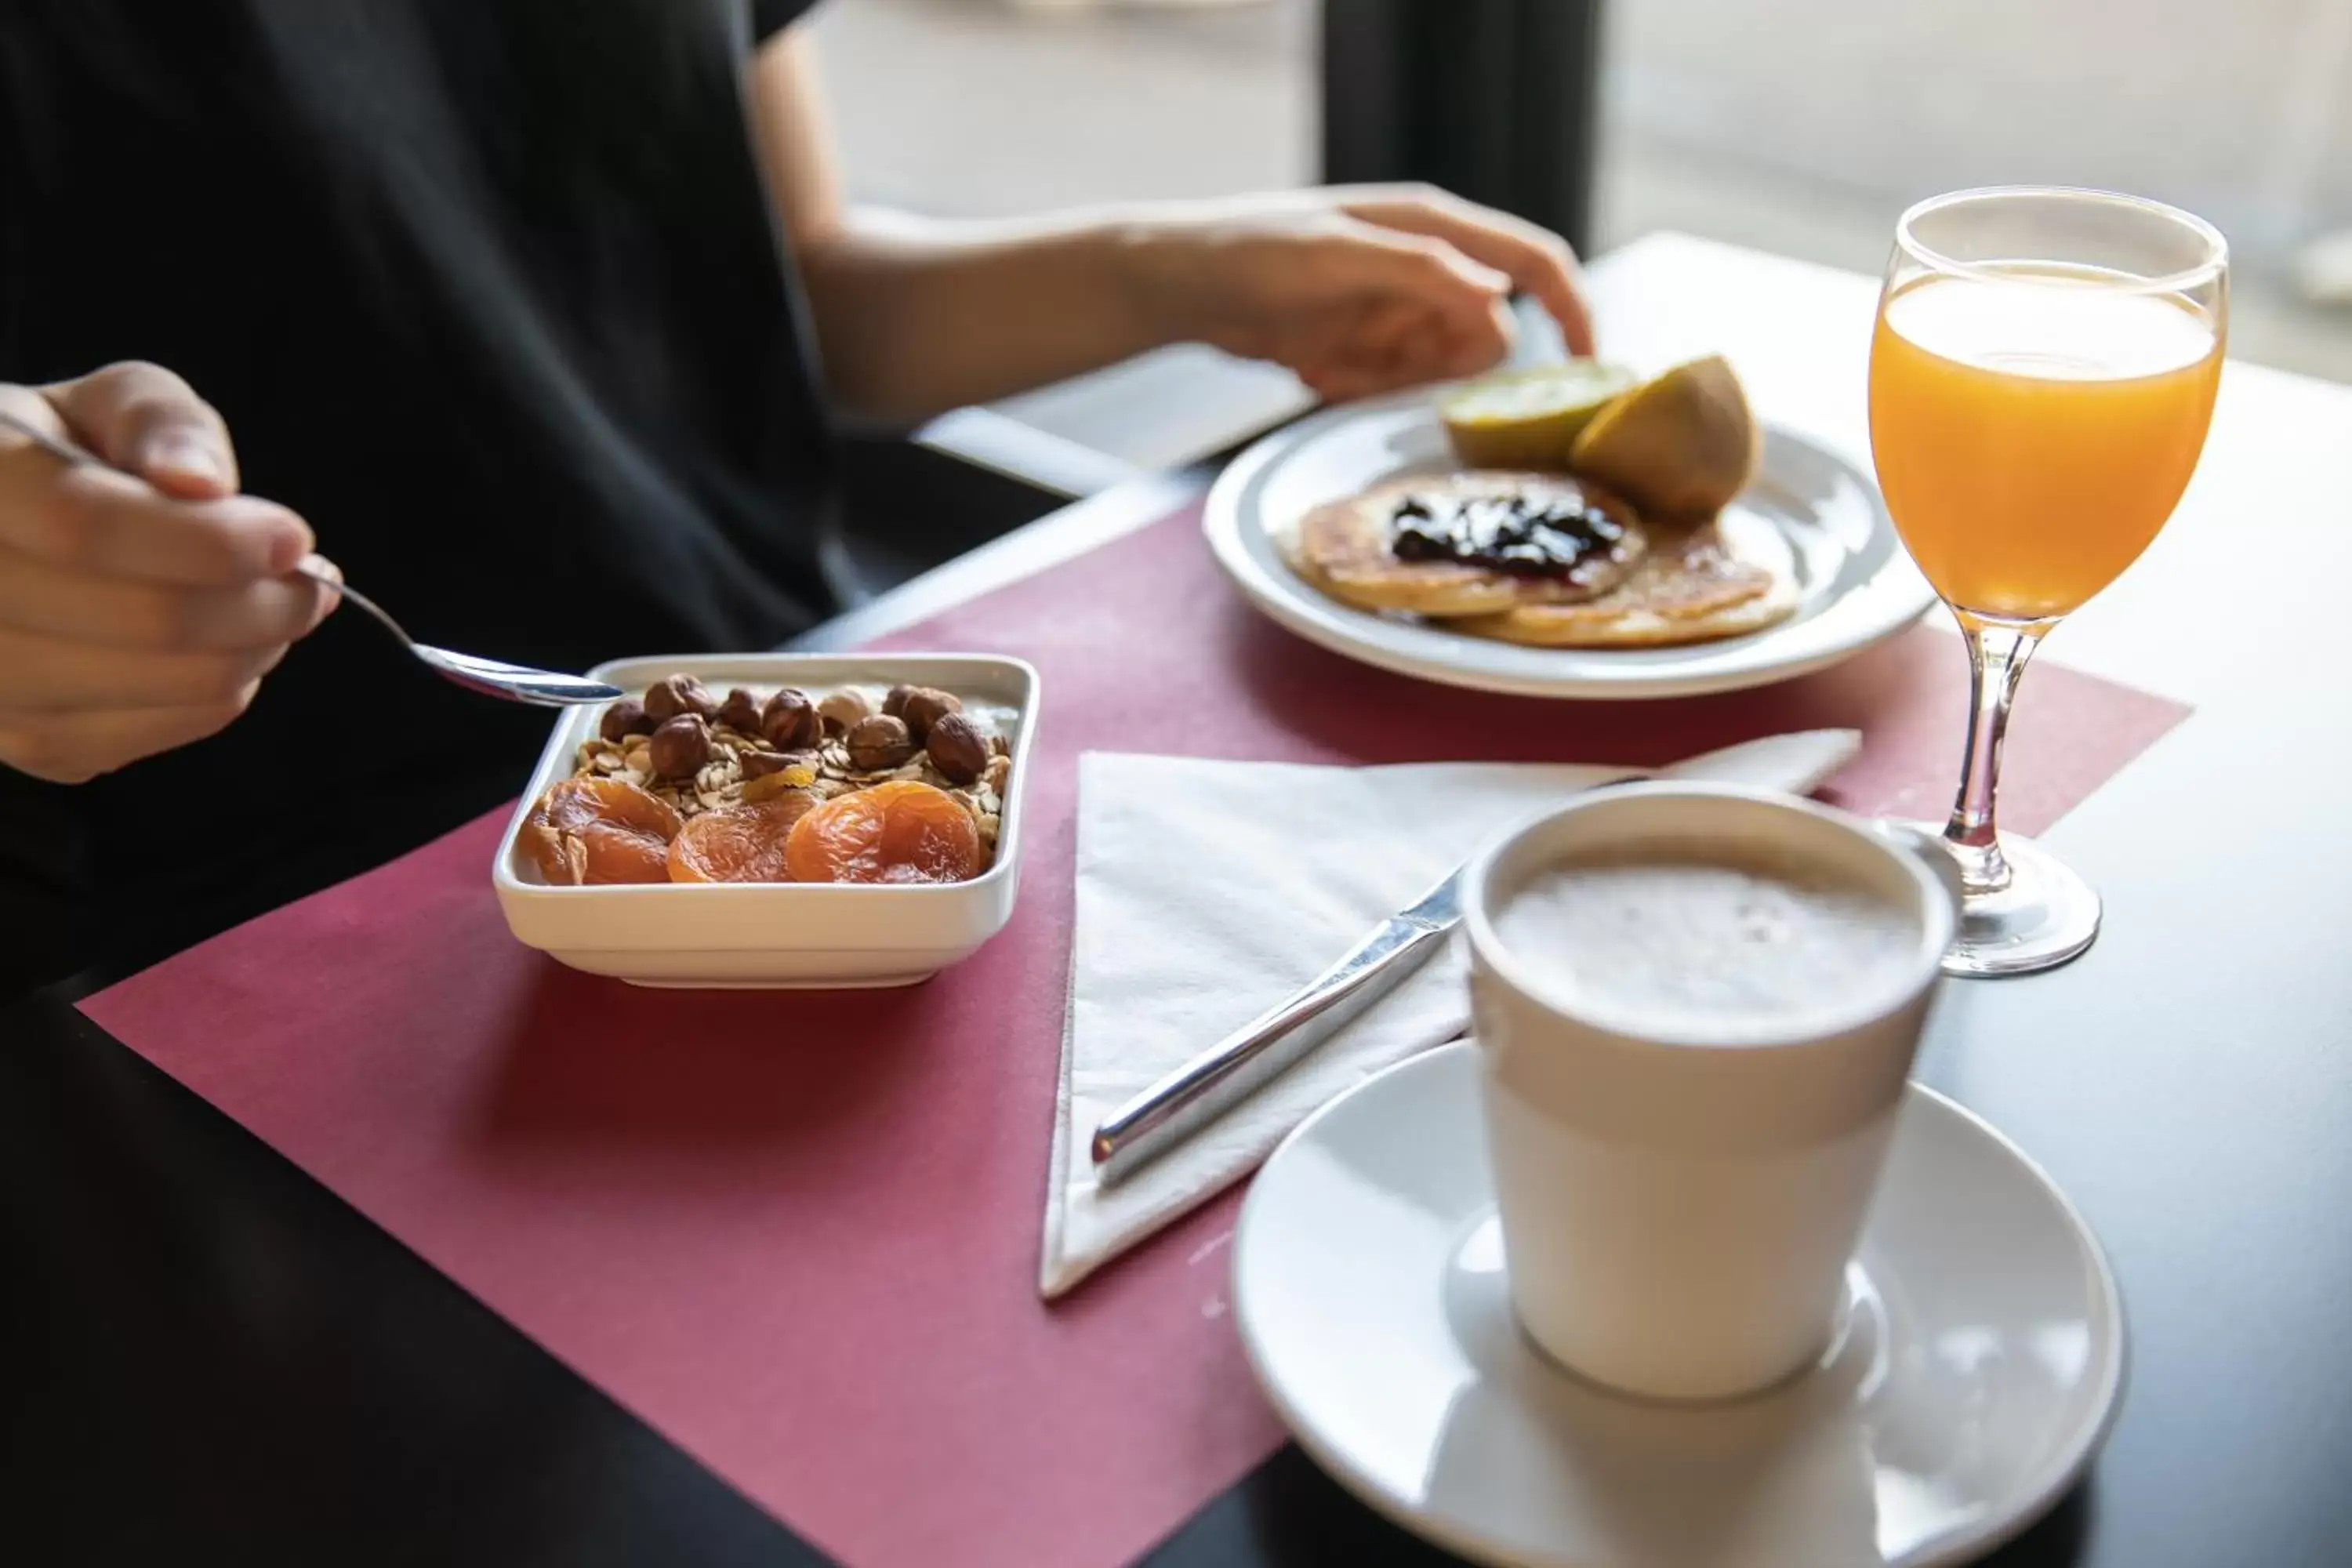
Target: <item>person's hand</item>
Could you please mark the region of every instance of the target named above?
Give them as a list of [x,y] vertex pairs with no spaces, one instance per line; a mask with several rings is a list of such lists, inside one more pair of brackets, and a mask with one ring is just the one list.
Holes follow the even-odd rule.
[[312,552],[311,530],[287,508],[239,494],[236,460],[223,420],[177,376],[152,364],[122,363],[44,388],[0,384],[0,407],[142,477],[66,464],[0,425],[0,763],[40,778],[73,784],[215,732],[245,710],[263,677],[333,608],[333,592],[290,572]]
[[1169,338],[1202,340],[1233,353],[1283,363],[1326,400],[1338,401],[1488,369],[1509,351],[1512,330],[1506,302],[1515,290],[1534,297],[1557,321],[1571,353],[1592,352],[1591,320],[1573,255],[1563,239],[1534,225],[1426,186],[1339,187],[1190,206],[1143,226],[1139,243],[1148,310]]

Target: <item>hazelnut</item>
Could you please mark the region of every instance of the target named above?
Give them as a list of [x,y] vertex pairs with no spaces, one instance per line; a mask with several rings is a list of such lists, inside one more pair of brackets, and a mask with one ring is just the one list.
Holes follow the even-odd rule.
[[625,699],[609,705],[600,719],[599,733],[607,742],[618,742],[631,735],[648,733],[654,727],[654,721],[646,712],[643,704],[633,699]]
[[930,725],[925,746],[932,764],[950,782],[961,785],[971,784],[981,777],[992,760],[987,742],[978,726],[968,717],[958,711],[940,714]]
[[850,765],[860,773],[888,771],[901,766],[914,755],[915,747],[904,721],[889,715],[874,715],[861,721],[848,730],[845,742]]
[[705,721],[696,713],[682,713],[661,723],[654,731],[648,747],[652,771],[659,777],[675,780],[694,777],[710,758],[711,748],[709,733]]
[[931,725],[946,714],[960,712],[961,705],[958,698],[934,689],[922,688],[909,692],[900,712],[913,738],[919,744],[925,742]]
[[693,714],[706,720],[717,712],[719,705],[703,683],[694,676],[678,674],[668,677],[647,689],[643,704],[646,714],[657,724],[664,723],[682,714]]
[[751,752],[739,754],[737,762],[740,775],[747,780],[757,779],[798,766],[815,770],[817,761],[814,752],[803,752],[787,753],[772,752]]
[[829,695],[819,703],[818,710],[826,735],[844,734],[859,721],[871,714],[873,710],[866,696],[856,689],[847,689]]
[[761,734],[761,705],[759,700],[747,689],[736,688],[731,689],[717,713],[717,721],[746,736],[755,736]]
[[770,743],[785,752],[815,747],[824,735],[821,719],[804,691],[785,687],[769,698],[760,715],[760,731]]
[[908,698],[918,689],[905,684],[891,687],[885,697],[881,710],[884,715],[893,717],[902,717]]

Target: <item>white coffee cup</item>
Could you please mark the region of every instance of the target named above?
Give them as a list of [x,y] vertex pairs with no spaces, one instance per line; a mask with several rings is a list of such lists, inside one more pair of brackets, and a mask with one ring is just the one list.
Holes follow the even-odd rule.
[[[1591,1381],[1652,1398],[1726,1399],[1771,1385],[1814,1363],[1828,1347],[1843,1308],[1844,1268],[1859,1237],[1957,919],[1957,880],[1935,844],[1806,800],[1727,786],[1655,783],[1591,794],[1517,829],[1484,851],[1465,872],[1464,908],[1485,1106],[1512,1299],[1525,1331],[1549,1356]],[[1497,935],[1497,914],[1534,876],[1584,856],[1637,854],[1646,847],[1676,856],[1775,857],[1887,898],[1917,921],[1916,959],[1862,996],[1824,996],[1821,1012],[1684,1032],[1609,1008],[1546,975],[1545,954],[1515,950]]]

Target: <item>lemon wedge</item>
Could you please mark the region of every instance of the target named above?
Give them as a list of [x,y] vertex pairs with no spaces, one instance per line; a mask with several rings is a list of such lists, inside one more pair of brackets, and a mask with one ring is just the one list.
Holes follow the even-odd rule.
[[1637,379],[1630,371],[1588,358],[1559,364],[1497,374],[1467,384],[1440,397],[1437,410],[1457,457],[1466,465],[1481,468],[1558,469],[1565,465],[1576,437],[1611,402],[1634,386]]
[[1584,426],[1570,451],[1570,468],[1577,474],[1618,491],[1646,514],[1689,520],[1712,516],[1737,496],[1753,475],[1760,455],[1760,433],[1737,376],[1723,357],[1710,356],[1675,367],[1624,394]]

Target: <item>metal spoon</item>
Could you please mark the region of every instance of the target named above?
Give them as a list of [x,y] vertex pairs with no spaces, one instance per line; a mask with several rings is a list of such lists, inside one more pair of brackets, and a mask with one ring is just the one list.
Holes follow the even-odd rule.
[[415,658],[455,684],[481,694],[529,705],[557,707],[608,701],[624,696],[623,689],[587,678],[514,664],[418,643],[378,604],[343,584],[324,568],[306,563],[297,571],[331,588],[400,639]]
[[[414,639],[387,612],[371,599],[342,583],[329,566],[307,561],[294,570],[331,589],[395,636],[418,659],[453,683],[481,694],[530,705],[557,707],[612,700],[625,695],[620,688],[585,678],[521,666],[422,644]],[[5,409],[0,409],[0,423],[65,463],[128,473],[85,449],[52,436]]]

